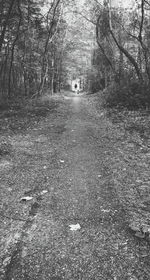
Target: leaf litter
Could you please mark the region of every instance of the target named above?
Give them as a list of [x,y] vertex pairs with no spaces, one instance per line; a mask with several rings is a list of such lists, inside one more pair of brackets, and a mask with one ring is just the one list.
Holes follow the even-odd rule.
[[[0,161],[1,183],[1,191],[0,195],[2,199],[2,203],[0,205],[0,212],[3,228],[2,233],[0,229],[1,236],[7,236],[2,240],[1,247],[1,257],[6,255],[5,263],[10,260],[8,256],[17,240],[14,241],[14,237],[18,227],[20,233],[23,226],[30,218],[28,215],[35,216],[40,205],[35,200],[37,193],[39,196],[45,194],[49,191],[43,188],[48,186],[45,181],[47,169],[43,170],[43,165],[47,166],[48,163],[46,155],[47,155],[47,149],[45,152],[45,140],[49,147],[49,152],[54,153],[56,148],[52,146],[47,136],[52,128],[55,132],[55,127],[52,127],[48,120],[47,126],[43,131],[43,122],[46,122],[46,115],[53,113],[51,120],[53,126],[54,125],[56,108],[61,104],[61,100],[52,100],[47,101],[35,101],[25,104],[24,105],[21,99],[18,108],[15,103],[10,105],[7,109],[0,113]],[[37,132],[32,129],[36,128],[39,131],[38,136],[43,138],[36,142],[37,138]],[[29,194],[22,195],[25,189],[29,189]],[[52,136],[57,138],[57,134]],[[21,201],[26,203],[22,204],[21,205]],[[10,232],[10,224],[12,230]],[[32,207],[32,201],[34,202]]]
[[[130,135],[130,131],[126,132],[124,125],[120,124],[121,123],[117,124],[117,129],[120,133],[116,133],[116,124],[112,126],[109,122],[110,128],[109,127],[110,133],[109,137],[111,142],[111,140],[117,143],[113,147],[116,153],[113,153],[111,159],[109,163],[112,166],[114,179],[116,184],[115,185],[119,198],[129,215],[129,223],[139,221],[137,225],[137,231],[134,231],[134,234],[138,233],[141,225],[145,224],[149,225],[149,211],[147,217],[145,214],[145,209],[143,212],[140,206],[142,202],[143,204],[148,201],[150,197],[141,196],[141,192],[138,190],[141,184],[149,184],[149,172],[147,164],[145,160],[144,153],[140,154],[136,144],[132,145],[128,145],[133,141],[136,142],[136,139],[138,139],[138,145],[143,142],[139,141],[139,138],[134,136]],[[25,176],[26,178],[26,174],[30,178],[34,177],[34,173],[38,173],[39,169],[32,169],[32,175],[27,168],[27,173],[24,171],[26,173],[21,178],[23,182]],[[69,226],[71,231],[75,231],[81,228],[80,224],[73,224]],[[26,184],[25,184],[20,187],[20,180],[18,180],[18,186],[15,190],[19,192],[21,188],[22,190]],[[118,149],[115,150],[116,146],[119,146],[122,152],[122,155],[118,154]],[[34,216],[39,205],[38,204],[34,208],[32,213]],[[32,186],[35,182],[31,180],[29,185]],[[134,166],[135,170],[132,172]],[[19,155],[17,159],[20,159]],[[128,253],[130,258],[129,251]],[[12,173],[11,176],[12,180]]]
[[[103,109],[101,93],[98,94],[90,98],[91,108],[95,107],[95,111],[98,117],[100,110],[104,111],[105,121],[107,124],[107,130],[109,130],[109,137],[113,147],[112,151],[112,155],[109,159],[109,163],[113,172],[113,178],[116,191],[120,201],[122,204],[128,216],[128,225],[134,235],[140,238],[146,238],[150,243],[150,234],[149,230],[150,226],[150,170],[149,172],[150,160],[150,111],[143,110],[131,111],[126,109],[112,108]],[[134,225],[136,225],[136,230],[134,229]]]

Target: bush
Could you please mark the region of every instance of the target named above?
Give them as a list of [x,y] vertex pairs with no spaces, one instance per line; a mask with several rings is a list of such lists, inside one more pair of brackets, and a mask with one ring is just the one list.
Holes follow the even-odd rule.
[[144,108],[150,107],[150,90],[148,86],[147,85],[143,85],[141,86],[138,82],[134,81],[136,82],[132,82],[128,85],[120,85],[116,83],[112,84],[103,91],[103,100],[104,106],[109,107],[125,107],[129,109],[133,109]]

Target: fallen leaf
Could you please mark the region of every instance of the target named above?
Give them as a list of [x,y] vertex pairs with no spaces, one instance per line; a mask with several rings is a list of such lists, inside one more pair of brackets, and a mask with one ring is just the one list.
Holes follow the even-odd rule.
[[110,209],[101,209],[101,211],[105,213],[109,213],[110,211]]
[[78,222],[77,224],[73,225],[75,224],[69,225],[71,231],[76,231],[82,228],[81,227]]
[[41,195],[48,193],[48,191],[47,190],[43,190],[42,192],[41,190]]
[[21,200],[22,201],[29,201],[33,199],[33,197],[27,196],[26,197],[22,197]]
[[26,251],[28,250],[25,246],[22,251],[22,253],[21,257],[24,258],[26,257],[28,252]]
[[141,233],[143,232],[137,231],[135,234],[135,236],[142,239],[145,238],[145,234]]

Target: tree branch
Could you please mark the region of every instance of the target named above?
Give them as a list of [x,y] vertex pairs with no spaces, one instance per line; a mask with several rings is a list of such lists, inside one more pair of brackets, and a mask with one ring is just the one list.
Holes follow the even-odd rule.
[[86,16],[81,13],[82,12],[75,11],[72,13],[80,15],[81,17],[85,19],[89,22],[96,26],[96,23],[90,19]]
[[110,30],[110,33],[120,51],[125,55],[134,67],[136,71],[138,77],[141,82],[143,79],[139,68],[137,63],[133,57],[124,47],[120,45],[115,36],[112,30]]

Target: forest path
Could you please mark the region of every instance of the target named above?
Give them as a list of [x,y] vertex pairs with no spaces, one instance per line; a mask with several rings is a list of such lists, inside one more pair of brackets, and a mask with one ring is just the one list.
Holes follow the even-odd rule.
[[[110,122],[106,117],[104,111],[97,113],[94,104],[90,101],[90,97],[83,95],[64,94],[63,99],[55,101],[55,109],[48,112],[46,118],[39,121],[36,126],[22,134],[13,136],[12,141],[18,152],[15,157],[2,173],[6,176],[3,180],[2,197],[7,202],[3,204],[3,214],[9,208],[9,215],[14,212],[16,217],[21,216],[25,220],[8,220],[4,218],[1,224],[3,228],[2,232],[1,259],[3,264],[1,268],[2,280],[27,280],[31,279],[42,280],[73,280],[77,279],[88,280],[123,280],[150,279],[149,262],[149,246],[145,240],[138,240],[129,230],[128,224],[129,219],[120,194],[120,188],[117,192],[115,177],[116,167],[120,163],[115,159],[118,152],[118,144],[120,133]],[[20,198],[24,196],[32,197],[31,201],[20,203]],[[71,225],[75,225],[79,228],[72,230]]]

